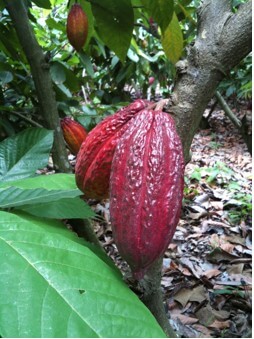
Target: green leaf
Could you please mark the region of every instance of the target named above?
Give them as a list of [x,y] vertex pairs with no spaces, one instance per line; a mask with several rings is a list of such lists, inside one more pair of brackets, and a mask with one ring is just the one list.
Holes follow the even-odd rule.
[[35,171],[39,168],[42,168],[47,165],[49,155],[53,141],[53,132],[42,128],[29,128],[16,135],[8,138],[0,143],[0,181],[8,181],[20,179],[35,175]]
[[60,62],[56,61],[52,63],[50,67],[50,72],[52,79],[55,83],[56,84],[61,84],[65,82],[66,78],[65,72],[65,68]]
[[32,2],[36,4],[38,7],[46,9],[51,9],[51,4],[49,0],[32,0]]
[[163,34],[164,32],[168,26],[172,18],[174,11],[174,1],[172,0],[142,0],[142,2],[145,8],[148,13],[153,19],[156,23],[157,22],[160,27],[162,31]]
[[56,174],[52,175],[40,175],[36,177],[9,182],[7,182],[0,184],[0,208],[8,208],[15,207],[34,215],[46,218],[64,219],[69,218],[90,218],[95,216],[95,214],[89,206],[82,200],[78,197],[83,194],[77,187],[75,181],[75,176],[72,174]]
[[3,85],[4,85],[12,81],[13,79],[13,74],[11,72],[7,71],[1,71],[0,74],[0,84]]
[[8,188],[0,189],[0,208],[7,208],[25,205],[44,203],[50,202],[59,200],[63,198],[73,198],[79,196],[81,192],[77,189],[72,190],[68,191],[56,190],[50,190],[41,188],[35,189],[22,189],[15,187],[10,187]]
[[27,178],[25,179],[2,183],[0,183],[0,187],[4,188],[5,187],[17,187],[23,189],[29,189],[44,188],[50,190],[73,190],[77,189],[77,187],[75,181],[75,175],[73,174],[68,174],[58,173],[60,174],[46,175],[39,175],[35,177],[31,178]]
[[172,63],[176,63],[179,59],[182,53],[183,47],[183,38],[182,31],[177,18],[176,14],[174,13],[171,21],[167,28],[162,36],[162,45],[166,55],[168,58]]
[[80,60],[83,65],[86,69],[88,75],[92,78],[94,77],[94,74],[93,65],[91,61],[91,57],[90,57],[81,50],[79,53]]
[[76,237],[73,232],[69,232],[57,221],[44,222],[34,219],[28,218],[5,212],[0,212],[0,297],[1,337],[64,337],[165,337],[165,335],[152,315],[140,300],[125,284],[115,269],[113,269],[97,256]]
[[64,198],[56,201],[46,202],[44,203],[25,205],[18,208],[30,214],[37,216],[46,218],[63,219],[74,219],[79,218],[86,219],[94,217],[96,215],[93,211],[79,196],[75,198]]
[[103,41],[109,48],[113,50],[123,63],[125,59],[127,54],[128,49],[130,45],[134,23],[134,18],[132,6],[130,0],[120,0],[122,1],[106,0],[103,1],[99,0],[91,0],[92,10],[95,18],[96,24],[96,28],[99,35]]

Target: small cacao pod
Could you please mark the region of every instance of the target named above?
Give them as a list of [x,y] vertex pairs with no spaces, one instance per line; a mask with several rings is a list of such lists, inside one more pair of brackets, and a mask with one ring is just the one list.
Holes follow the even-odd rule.
[[122,108],[117,112],[101,121],[94,129],[90,131],[78,154],[75,169],[75,176],[77,185],[84,194],[85,198],[101,199],[108,198],[109,194],[109,183],[111,164],[115,148],[119,137],[123,134],[127,127],[128,122],[140,111],[149,105],[150,101],[139,99],[127,106]]
[[173,118],[168,114],[158,110],[145,109],[132,119],[126,131],[119,140],[113,157],[110,180],[110,214],[114,240],[122,257],[129,265],[136,279],[141,279],[152,263],[163,255],[173,236],[180,216],[183,195],[184,173],[184,162],[181,142],[176,130]]
[[70,43],[75,49],[76,51],[80,51],[84,45],[86,41],[88,32],[88,21],[86,13],[85,13],[80,4],[76,3],[74,4],[73,4],[68,15],[67,20],[67,36]]
[[88,133],[87,132],[85,128],[80,124],[69,117],[66,117],[62,119],[61,118],[60,122],[64,138],[66,143],[72,154],[77,155],[82,143],[86,138]]

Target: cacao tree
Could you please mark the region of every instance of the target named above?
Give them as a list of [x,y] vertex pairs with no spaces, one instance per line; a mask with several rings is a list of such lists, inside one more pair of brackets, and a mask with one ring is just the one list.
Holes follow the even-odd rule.
[[[135,41],[140,26],[153,37],[161,41],[163,60],[168,67],[166,74],[172,77],[173,85],[165,88],[169,91],[164,93],[167,103],[164,108],[174,118],[184,151],[185,162],[189,162],[189,149],[205,108],[223,79],[251,50],[251,1],[239,2],[237,8],[228,0],[214,0],[194,1],[197,24],[188,10],[191,1],[126,0],[117,2],[92,0],[79,2],[88,17],[89,27],[85,46],[77,55],[65,39],[64,45],[51,50],[51,40],[47,43],[42,32],[37,31],[33,14],[34,5],[48,12],[47,26],[53,39],[55,34],[66,35],[65,27],[68,9],[66,0],[35,1],[1,0],[0,8],[4,13],[1,25],[4,29],[0,34],[0,42],[3,51],[1,65],[2,78],[0,98],[2,105],[1,110],[8,112],[10,89],[19,92],[19,85],[32,90],[31,105],[42,117],[40,125],[54,131],[53,157],[56,168],[62,172],[70,171],[60,126],[59,114],[70,110],[72,97],[66,84],[71,83],[70,91],[77,92],[82,84],[82,68],[86,69],[85,82],[91,77],[93,86],[99,85],[103,77],[96,78],[94,70],[96,58],[103,54],[104,60],[111,58],[112,74],[108,75],[105,69],[103,76],[110,83],[118,76],[118,85],[124,87],[126,77],[131,77],[136,56],[142,57]],[[3,287],[1,297],[0,336],[85,336],[89,337],[104,336],[164,336],[153,317],[121,280],[121,275],[100,249],[96,248],[91,229],[83,234],[93,245],[75,237],[63,224],[55,219],[70,219],[74,229],[76,218],[90,218],[94,215],[87,205],[77,197],[81,194],[74,183],[74,176],[43,178],[31,178],[36,168],[45,166],[45,154],[49,154],[53,142],[51,132],[35,130],[7,139],[0,146],[1,165],[1,198],[2,242],[1,249],[3,256],[10,259],[10,267],[3,262],[1,267]],[[160,257],[148,270],[137,286],[142,296],[142,301],[150,310],[168,336],[175,335],[170,327],[164,309],[160,287],[161,261]],[[39,163],[33,163],[29,171],[24,165],[26,158],[31,162],[33,153],[26,142],[39,145],[36,149],[42,157]],[[36,314],[42,314],[33,327],[29,327],[32,318],[30,305],[36,301]],[[60,22],[54,21],[50,15],[59,8],[66,14]],[[159,69],[156,64],[159,58],[150,51],[146,61],[154,63],[154,76]],[[5,66],[10,59],[15,60],[19,75],[12,78],[14,68]],[[29,76],[32,72],[32,87],[25,86],[22,77]],[[27,123],[40,123],[25,115]],[[105,314],[101,325],[97,323],[101,313]],[[8,119],[2,121],[11,129]],[[17,144],[22,145],[22,153],[18,151]],[[52,313],[52,319],[47,314],[47,307]],[[57,308],[52,307],[52,301],[59,304]],[[23,276],[21,280],[16,281],[15,276]],[[101,287],[98,281],[98,275],[103,282]],[[81,227],[90,227],[89,223],[84,223]],[[15,301],[16,290],[20,297]],[[185,33],[186,21],[189,28]],[[40,141],[47,138],[45,145]],[[69,7],[75,2],[69,0]],[[66,59],[72,65],[67,67]],[[126,55],[131,62],[126,63]],[[41,318],[46,325],[42,327]],[[14,325],[9,322],[14,319]]]

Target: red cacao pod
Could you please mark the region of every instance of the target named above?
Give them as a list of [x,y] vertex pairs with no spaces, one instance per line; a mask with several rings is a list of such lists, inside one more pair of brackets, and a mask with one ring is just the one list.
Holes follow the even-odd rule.
[[126,131],[119,140],[113,157],[110,181],[110,214],[114,239],[122,258],[126,260],[130,267],[135,278],[140,279],[153,262],[162,256],[169,244],[174,234],[180,215],[182,202],[184,178],[184,162],[181,142],[176,130],[173,118],[167,113],[145,109],[132,120]]
[[85,13],[80,4],[76,3],[72,5],[72,6],[67,18],[67,36],[70,43],[75,49],[76,51],[80,51],[84,45],[86,41],[88,32],[88,21],[86,13]]
[[151,103],[146,100],[137,100],[128,106],[124,107],[114,114],[106,118],[90,131],[78,154],[75,169],[76,184],[82,192],[83,191],[85,198],[101,199],[108,198],[109,194],[109,183],[111,164],[116,145],[120,137],[126,130],[129,120],[133,118],[137,113],[149,105]]
[[82,143],[86,138],[88,133],[87,132],[85,128],[80,124],[69,117],[64,117],[66,118],[61,119],[60,123],[65,141],[72,154],[77,155]]

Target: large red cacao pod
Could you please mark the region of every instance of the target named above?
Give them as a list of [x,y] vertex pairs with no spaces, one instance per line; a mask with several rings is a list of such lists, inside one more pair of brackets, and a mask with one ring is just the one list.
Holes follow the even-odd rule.
[[86,138],[88,134],[85,128],[80,124],[69,117],[66,117],[62,119],[61,118],[60,122],[64,138],[66,143],[72,154],[77,155],[82,143]]
[[85,13],[80,4],[76,3],[72,5],[72,6],[67,18],[67,28],[66,26],[67,36],[70,43],[75,49],[76,51],[80,51],[84,45],[86,41],[88,33],[88,21],[86,13]]
[[126,260],[132,270],[134,277],[138,279],[142,278],[148,267],[165,252],[174,234],[180,215],[183,194],[184,176],[184,162],[181,142],[176,130],[174,120],[169,114],[159,111],[143,110],[130,123],[127,130],[119,140],[113,158],[110,181],[110,214],[114,239],[122,258]]
[[111,166],[112,161],[116,145],[120,137],[125,131],[130,120],[139,112],[150,104],[150,101],[138,99],[126,107],[121,108],[118,112],[106,118],[97,125],[94,129],[90,131],[78,154],[75,169],[76,183],[80,190],[84,193],[84,197],[101,200],[109,197],[109,182]]

